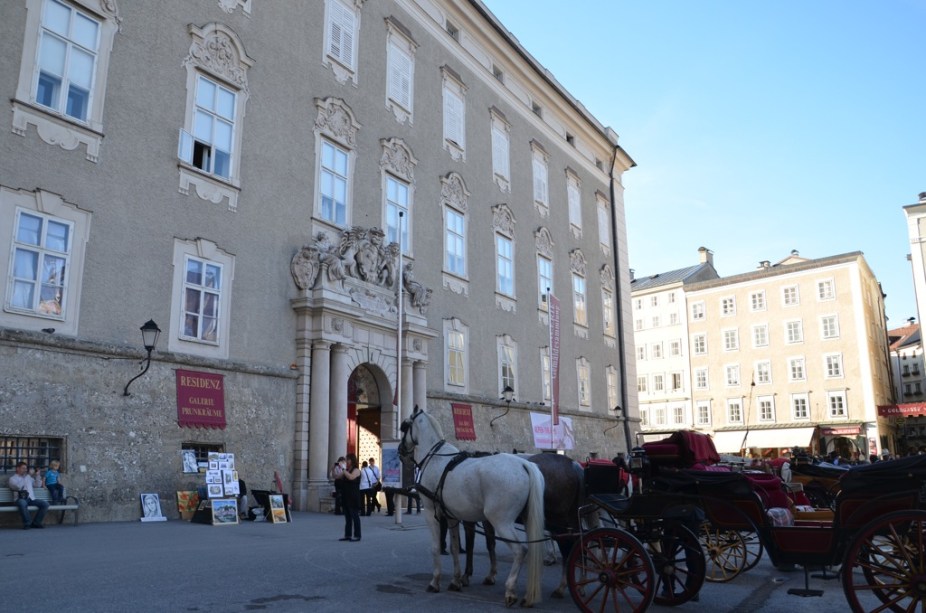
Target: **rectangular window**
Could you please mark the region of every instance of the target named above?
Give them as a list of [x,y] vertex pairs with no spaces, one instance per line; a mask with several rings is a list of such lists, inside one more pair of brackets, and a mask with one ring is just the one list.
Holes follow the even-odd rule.
[[236,110],[236,93],[201,75],[196,81],[195,103],[193,111],[192,133],[181,130],[179,157],[185,162],[203,171],[229,180],[233,174],[232,163]]
[[449,207],[445,207],[445,271],[462,277],[466,277],[466,252],[465,219],[463,215]]
[[513,390],[516,390],[516,367],[515,352],[513,347],[504,345],[499,345],[500,369],[500,391],[509,385]]
[[603,328],[605,335],[614,337],[616,333],[614,314],[614,305],[613,294],[607,290],[602,290]]
[[645,408],[640,408],[640,422],[642,427],[648,427],[650,424],[649,415],[649,411]]
[[618,380],[617,371],[613,368],[609,367],[606,372],[606,379],[608,408],[613,408],[618,406]]
[[773,397],[767,396],[758,398],[758,404],[759,422],[775,422]]
[[707,341],[706,334],[697,334],[692,337],[693,353],[696,355],[705,355],[707,352]]
[[465,105],[461,86],[455,82],[445,80],[443,91],[443,124],[444,140],[460,152],[465,151]]
[[822,338],[826,339],[839,338],[838,315],[821,316],[821,334]]
[[543,154],[538,151],[534,151],[532,159],[533,179],[533,196],[535,203],[544,208],[548,207],[549,203],[548,188],[548,168],[546,160]]
[[799,294],[797,286],[789,286],[782,289],[782,298],[784,306],[793,306],[799,304]]
[[668,301],[671,305],[672,304],[676,302],[676,296],[675,292],[670,292],[668,295]]
[[826,301],[835,299],[834,281],[830,279],[818,281],[817,284],[818,300],[822,301]]
[[501,179],[507,184],[510,177],[510,164],[509,141],[508,132],[505,125],[498,119],[493,117],[491,131],[492,158],[493,172],[495,176]]
[[663,356],[663,347],[661,342],[651,344],[651,355],[653,359],[661,359]]
[[538,266],[538,303],[545,311],[547,307],[546,301],[548,292],[554,292],[553,281],[553,275],[552,260],[539,254],[537,258]]
[[705,304],[702,302],[696,302],[691,305],[691,316],[693,320],[701,320],[705,318]]
[[590,368],[588,364],[580,361],[577,366],[578,392],[580,406],[590,406],[591,402],[590,387]]
[[664,426],[666,423],[666,409],[663,407],[659,407],[655,409],[655,424],[659,426]]
[[684,407],[673,407],[673,423],[676,425],[684,424]]
[[728,316],[732,316],[736,314],[736,306],[735,297],[731,296],[732,297],[726,297],[721,299],[721,313],[724,317]]
[[18,462],[26,462],[29,467],[47,467],[51,460],[59,460],[61,464],[61,471],[66,472],[67,462],[64,456],[65,442],[63,438],[49,437],[0,436],[0,473],[13,474]]
[[602,247],[607,249],[610,245],[610,216],[608,210],[608,202],[601,198],[598,198],[598,205],[597,209],[598,215],[599,242]]
[[658,375],[653,375],[653,387],[654,391],[660,391],[658,392],[664,391],[664,375],[660,374],[656,374]]
[[447,334],[448,352],[448,385],[465,386],[465,352],[464,335],[461,331],[451,330]]
[[793,321],[789,321],[785,323],[786,343],[790,344],[803,342],[802,324],[802,320],[797,320]]
[[638,392],[647,392],[647,376],[637,376],[637,388]]
[[322,218],[337,225],[344,226],[347,222],[348,172],[348,153],[343,149],[327,141],[323,140],[321,144],[319,183],[321,209],[320,213]]
[[829,418],[841,418],[846,416],[846,404],[844,392],[828,392],[828,396]]
[[673,357],[681,357],[681,342],[677,340],[670,342],[670,355]]
[[702,426],[708,425],[711,423],[710,406],[708,402],[701,401],[696,405],[696,421],[697,425]]
[[829,354],[824,356],[824,363],[826,378],[841,378],[843,375],[842,358],[842,354]]
[[655,295],[651,296],[650,301],[652,307],[658,307],[659,305],[659,299],[658,295]]
[[805,420],[809,419],[808,398],[807,394],[795,394],[791,396],[792,414],[794,420]]
[[766,310],[766,306],[765,291],[761,290],[750,294],[750,305],[752,311],[762,311]]
[[789,381],[801,381],[805,380],[804,358],[791,358],[789,361]]
[[390,41],[387,50],[388,74],[387,88],[389,99],[407,111],[411,112],[412,104],[413,71],[414,67],[412,55],[395,41]]
[[224,444],[220,443],[215,444],[211,443],[183,442],[180,449],[193,451],[197,465],[208,466],[209,453],[225,453],[225,448]]
[[18,211],[13,242],[13,255],[11,263],[11,294],[8,302],[12,309],[54,318],[64,318],[69,267],[71,255],[73,228],[71,224],[41,214]]
[[508,238],[496,233],[497,278],[497,291],[508,296],[514,296],[514,269],[513,248],[512,241]]
[[586,285],[585,278],[577,274],[573,274],[574,319],[575,323],[582,326],[587,326],[586,290]]
[[727,399],[727,406],[728,422],[732,424],[739,424],[743,423],[742,403],[740,399]]
[[83,122],[87,122],[90,112],[91,94],[100,42],[100,23],[60,2],[49,1],[44,4],[37,65],[36,88],[34,94],[36,103]]
[[[387,244],[393,242],[401,244],[403,249],[403,253],[411,253],[408,230],[409,214],[409,185],[387,174],[386,179],[386,193],[385,214],[386,234],[385,239]],[[401,222],[401,229],[399,213],[404,213],[404,218]]]
[[672,391],[681,391],[683,387],[682,380],[682,373],[679,372],[671,373]]
[[705,368],[694,369],[695,388],[700,390],[704,390],[708,389],[708,370],[709,369]]
[[756,362],[755,367],[755,384],[771,384],[771,363],[768,361],[762,361],[760,362]]
[[339,0],[330,0],[328,7],[328,44],[327,55],[352,70],[356,68],[354,62],[355,55],[354,46],[356,39],[356,15],[354,11]]
[[724,351],[733,351],[739,349],[738,338],[738,329],[733,329],[731,330],[723,330],[724,344]]
[[644,345],[639,345],[641,346],[637,346],[637,359],[640,360],[645,360],[646,358],[646,349]]
[[677,325],[678,323],[678,314],[676,313],[670,313],[670,317],[669,322],[670,325]]
[[740,369],[739,365],[729,365],[725,367],[726,377],[726,385],[731,386],[738,386],[740,383]]
[[759,324],[753,326],[753,347],[763,347],[768,346],[768,328],[767,324]]
[[194,340],[217,344],[219,340],[218,335],[220,314],[219,309],[222,287],[222,266],[213,262],[187,256],[185,263],[183,313],[183,330],[182,337],[186,340]]
[[643,302],[641,298],[636,298],[634,301],[634,309],[637,310],[642,310],[643,306]]
[[652,317],[651,322],[652,320],[652,327],[657,329],[660,325],[660,317],[657,315]]
[[577,178],[567,173],[567,200],[569,221],[571,225],[577,228],[582,228],[581,203],[581,195],[579,182]]
[[643,330],[644,326],[643,319],[636,319],[635,322],[635,330]]

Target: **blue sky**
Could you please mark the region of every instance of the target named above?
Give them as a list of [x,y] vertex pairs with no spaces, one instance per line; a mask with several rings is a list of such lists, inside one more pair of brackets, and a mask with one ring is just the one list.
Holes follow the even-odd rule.
[[638,164],[624,176],[630,266],[641,276],[696,264],[699,245],[714,250],[715,266],[722,276],[753,270],[761,260],[779,261],[794,248],[810,259],[861,250],[885,290],[889,327],[899,327],[916,311],[903,206],[914,203],[926,187],[926,0],[781,0],[774,2],[730,0],[483,0],[526,49],[604,124],[616,129],[622,146]]

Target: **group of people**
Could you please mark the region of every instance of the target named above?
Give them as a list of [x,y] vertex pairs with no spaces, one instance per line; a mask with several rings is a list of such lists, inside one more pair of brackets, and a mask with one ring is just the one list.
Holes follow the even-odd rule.
[[[15,473],[9,479],[8,486],[15,494],[15,503],[19,510],[23,523],[23,529],[44,529],[43,521],[50,505],[48,501],[36,499],[35,488],[44,486],[49,490],[51,504],[64,504],[63,486],[60,480],[60,463],[56,460],[50,462],[43,475],[41,469],[34,469],[30,470],[26,462],[21,461],[16,464]],[[34,517],[29,514],[29,506],[36,507],[36,512]]]

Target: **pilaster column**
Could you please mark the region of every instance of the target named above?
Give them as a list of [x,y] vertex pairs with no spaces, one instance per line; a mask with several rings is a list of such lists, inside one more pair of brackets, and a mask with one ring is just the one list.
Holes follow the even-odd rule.
[[414,380],[413,387],[414,391],[413,396],[413,406],[417,405],[423,410],[427,410],[427,399],[426,395],[427,385],[427,363],[421,360],[414,362],[413,369],[413,376]]
[[329,405],[330,375],[330,341],[316,340],[313,344],[311,386],[309,446],[309,480],[316,482],[327,481],[328,455]]
[[[414,404],[414,390],[412,361],[403,357],[401,373],[402,381],[402,398],[401,415],[400,420],[405,420],[411,415]],[[424,410],[424,406],[419,407]]]
[[340,344],[333,347],[332,354],[330,386],[329,427],[328,437],[330,456],[325,466],[334,462],[338,456],[346,454],[347,450],[347,424],[348,414],[347,397],[349,373],[348,354],[345,346]]

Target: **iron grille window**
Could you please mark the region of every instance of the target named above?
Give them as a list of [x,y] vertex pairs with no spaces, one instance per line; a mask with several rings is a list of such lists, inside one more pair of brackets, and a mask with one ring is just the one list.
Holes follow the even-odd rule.
[[224,444],[201,443],[189,442],[185,442],[180,445],[183,450],[195,450],[197,462],[208,462],[208,457],[209,453],[225,453],[225,448]]
[[63,452],[65,445],[63,438],[6,436],[0,435],[0,473],[11,473],[15,471],[16,464],[21,461],[26,462],[29,467],[46,468],[51,460],[60,460],[62,473],[66,471],[66,464]]

